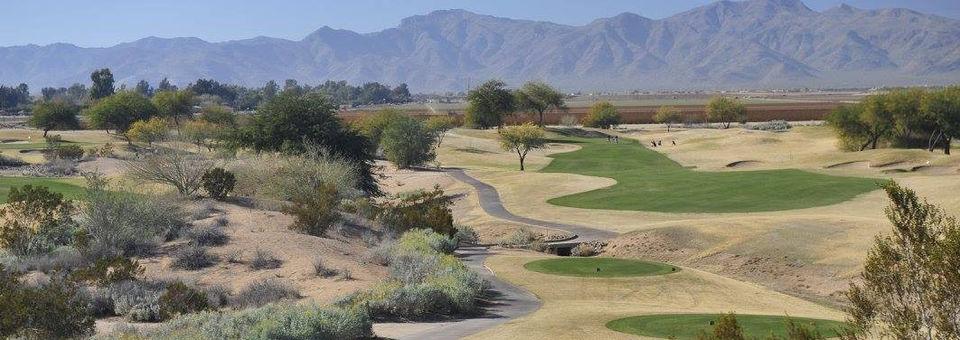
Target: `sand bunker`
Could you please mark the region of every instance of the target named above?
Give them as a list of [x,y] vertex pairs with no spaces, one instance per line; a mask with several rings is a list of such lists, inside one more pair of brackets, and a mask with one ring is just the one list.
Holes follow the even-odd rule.
[[744,167],[755,166],[761,164],[762,162],[755,160],[740,160],[742,161],[737,161],[726,164],[725,167],[730,168],[740,168]]

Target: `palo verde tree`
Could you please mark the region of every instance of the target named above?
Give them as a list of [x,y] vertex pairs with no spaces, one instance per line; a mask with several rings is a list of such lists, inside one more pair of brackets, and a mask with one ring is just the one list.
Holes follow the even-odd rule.
[[179,132],[181,118],[189,118],[192,112],[194,101],[194,95],[189,89],[176,91],[161,91],[156,93],[152,100],[158,111],[161,116],[173,119],[174,122]]
[[932,127],[930,135],[928,139],[928,150],[932,150],[938,144],[942,145],[945,154],[950,154],[950,147],[951,143],[954,138],[960,137],[960,86],[952,86],[942,90],[934,91],[925,95],[921,102],[921,108],[922,116],[929,120]]
[[436,158],[433,148],[435,141],[434,134],[426,129],[423,122],[410,116],[402,115],[395,120],[391,121],[383,131],[381,137],[380,144],[387,159],[401,169],[423,165]]
[[505,83],[499,80],[489,80],[476,88],[468,92],[467,96],[468,104],[465,117],[465,125],[471,128],[486,129],[493,127],[502,128],[505,116],[513,112],[515,107],[514,98],[513,94],[505,88]]
[[90,95],[91,99],[95,100],[111,96],[115,93],[114,82],[114,78],[109,68],[103,68],[105,69],[94,70],[91,74],[92,85],[90,91]]
[[504,150],[516,152],[519,158],[520,164],[520,171],[525,171],[524,164],[526,156],[530,150],[542,148],[547,145],[544,130],[530,123],[526,123],[521,125],[507,128],[501,131],[499,135],[500,145]]
[[261,106],[248,125],[239,129],[232,141],[238,146],[249,147],[256,151],[276,151],[294,153],[303,153],[306,149],[306,145],[315,145],[326,150],[334,156],[341,157],[355,166],[358,172],[358,189],[368,194],[381,195],[373,171],[374,155],[370,141],[360,132],[343,123],[336,115],[334,105],[330,103],[324,95],[319,93],[309,93],[301,95],[293,91],[284,91]]
[[79,122],[77,116],[80,110],[79,106],[62,99],[48,100],[40,101],[34,105],[32,115],[28,123],[32,127],[43,130],[43,135],[45,138],[50,130],[62,130],[79,128]]
[[653,118],[655,122],[665,124],[669,133],[672,124],[676,124],[680,122],[682,118],[681,112],[678,108],[671,106],[661,106],[657,111]]
[[949,216],[940,208],[920,198],[911,190],[890,181],[883,186],[891,202],[885,211],[893,227],[892,233],[876,237],[873,249],[867,255],[860,282],[852,284],[846,295],[850,302],[849,317],[850,328],[846,337],[850,339],[872,339],[879,338],[902,339],[960,339],[960,227],[955,217]]
[[600,101],[593,104],[586,115],[582,120],[583,126],[604,129],[608,129],[619,124],[620,122],[620,116],[616,107],[608,101]]
[[544,127],[544,112],[551,109],[565,109],[564,95],[560,92],[544,82],[533,81],[523,84],[515,93],[515,97],[516,109],[520,111],[539,114],[538,126]]
[[740,102],[738,100],[720,96],[717,96],[710,100],[706,107],[706,115],[709,121],[720,123],[725,128],[729,128],[732,122],[736,122],[745,123],[747,118],[745,106]]
[[447,132],[458,126],[458,120],[454,117],[448,115],[446,116],[434,116],[427,119],[424,124],[427,131],[434,135],[436,141],[435,148],[439,149]]
[[113,130],[119,134],[125,133],[133,122],[141,120],[146,120],[157,115],[158,110],[148,99],[135,92],[129,91],[123,91],[102,99],[93,106],[84,112],[93,128],[108,130]]

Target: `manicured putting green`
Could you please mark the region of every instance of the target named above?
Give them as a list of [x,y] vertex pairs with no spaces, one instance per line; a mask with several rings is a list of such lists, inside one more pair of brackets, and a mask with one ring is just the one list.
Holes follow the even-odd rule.
[[[720,316],[716,314],[661,314],[630,317],[607,322],[606,327],[616,331],[642,336],[663,338],[682,339],[697,339],[701,331],[712,332],[711,320],[715,322]],[[737,320],[746,338],[765,338],[772,334],[782,338],[786,336],[786,317],[769,315],[736,315]],[[795,323],[817,331],[824,337],[834,337],[838,335],[836,331],[845,324],[841,322],[828,320],[790,317]]]
[[612,258],[585,258],[567,257],[532,261],[523,265],[526,269],[542,273],[566,276],[587,277],[624,277],[661,275],[679,271],[679,268],[660,263],[635,260]]
[[11,187],[21,187],[25,185],[44,186],[52,191],[62,193],[66,198],[73,199],[78,198],[83,194],[82,180],[73,178],[56,178],[34,177],[0,177],[0,203],[5,203]]
[[618,182],[613,186],[552,199],[547,202],[555,205],[593,209],[699,213],[756,212],[806,208],[836,204],[878,188],[876,179],[833,176],[792,169],[777,170],[714,172],[687,169],[665,156],[641,145],[636,141],[623,139],[617,144],[607,142],[605,138],[564,137],[557,142],[575,143],[583,148],[576,151],[552,155],[553,161],[540,172],[569,173],[611,178]]

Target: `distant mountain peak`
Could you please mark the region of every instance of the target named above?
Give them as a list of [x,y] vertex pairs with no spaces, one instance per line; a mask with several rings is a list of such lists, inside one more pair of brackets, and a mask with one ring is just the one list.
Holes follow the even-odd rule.
[[312,84],[334,79],[356,83],[375,81],[388,84],[407,83],[413,91],[460,91],[482,79],[499,78],[514,86],[531,79],[544,80],[566,90],[671,89],[801,87],[869,87],[885,85],[944,84],[960,78],[960,21],[904,10],[860,10],[844,4],[819,14],[798,0],[718,1],[657,21],[627,12],[579,26],[497,17],[459,9],[439,10],[403,19],[398,27],[365,34],[323,26],[298,41],[265,37],[212,43],[196,38],[147,38],[106,48],[83,48],[65,44],[0,47],[0,84],[26,83],[33,88],[87,82],[91,70],[109,66],[120,83],[145,79],[154,82],[166,77],[183,85],[196,78],[214,78],[221,82],[258,86],[271,79],[293,79]]

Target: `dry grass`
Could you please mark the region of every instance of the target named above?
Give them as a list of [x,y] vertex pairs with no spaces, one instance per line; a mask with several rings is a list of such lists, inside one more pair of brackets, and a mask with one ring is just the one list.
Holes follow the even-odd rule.
[[634,337],[607,329],[604,324],[611,320],[629,316],[658,313],[713,313],[734,311],[738,313],[784,315],[839,319],[843,317],[840,312],[797,298],[771,291],[758,286],[691,269],[668,275],[646,277],[610,279],[565,277],[526,271],[522,264],[543,257],[532,253],[506,251],[487,260],[486,265],[499,276],[532,292],[544,302],[542,308],[528,316],[471,336],[470,339],[504,339],[527,338],[550,339],[585,339],[589,338],[628,339]]

